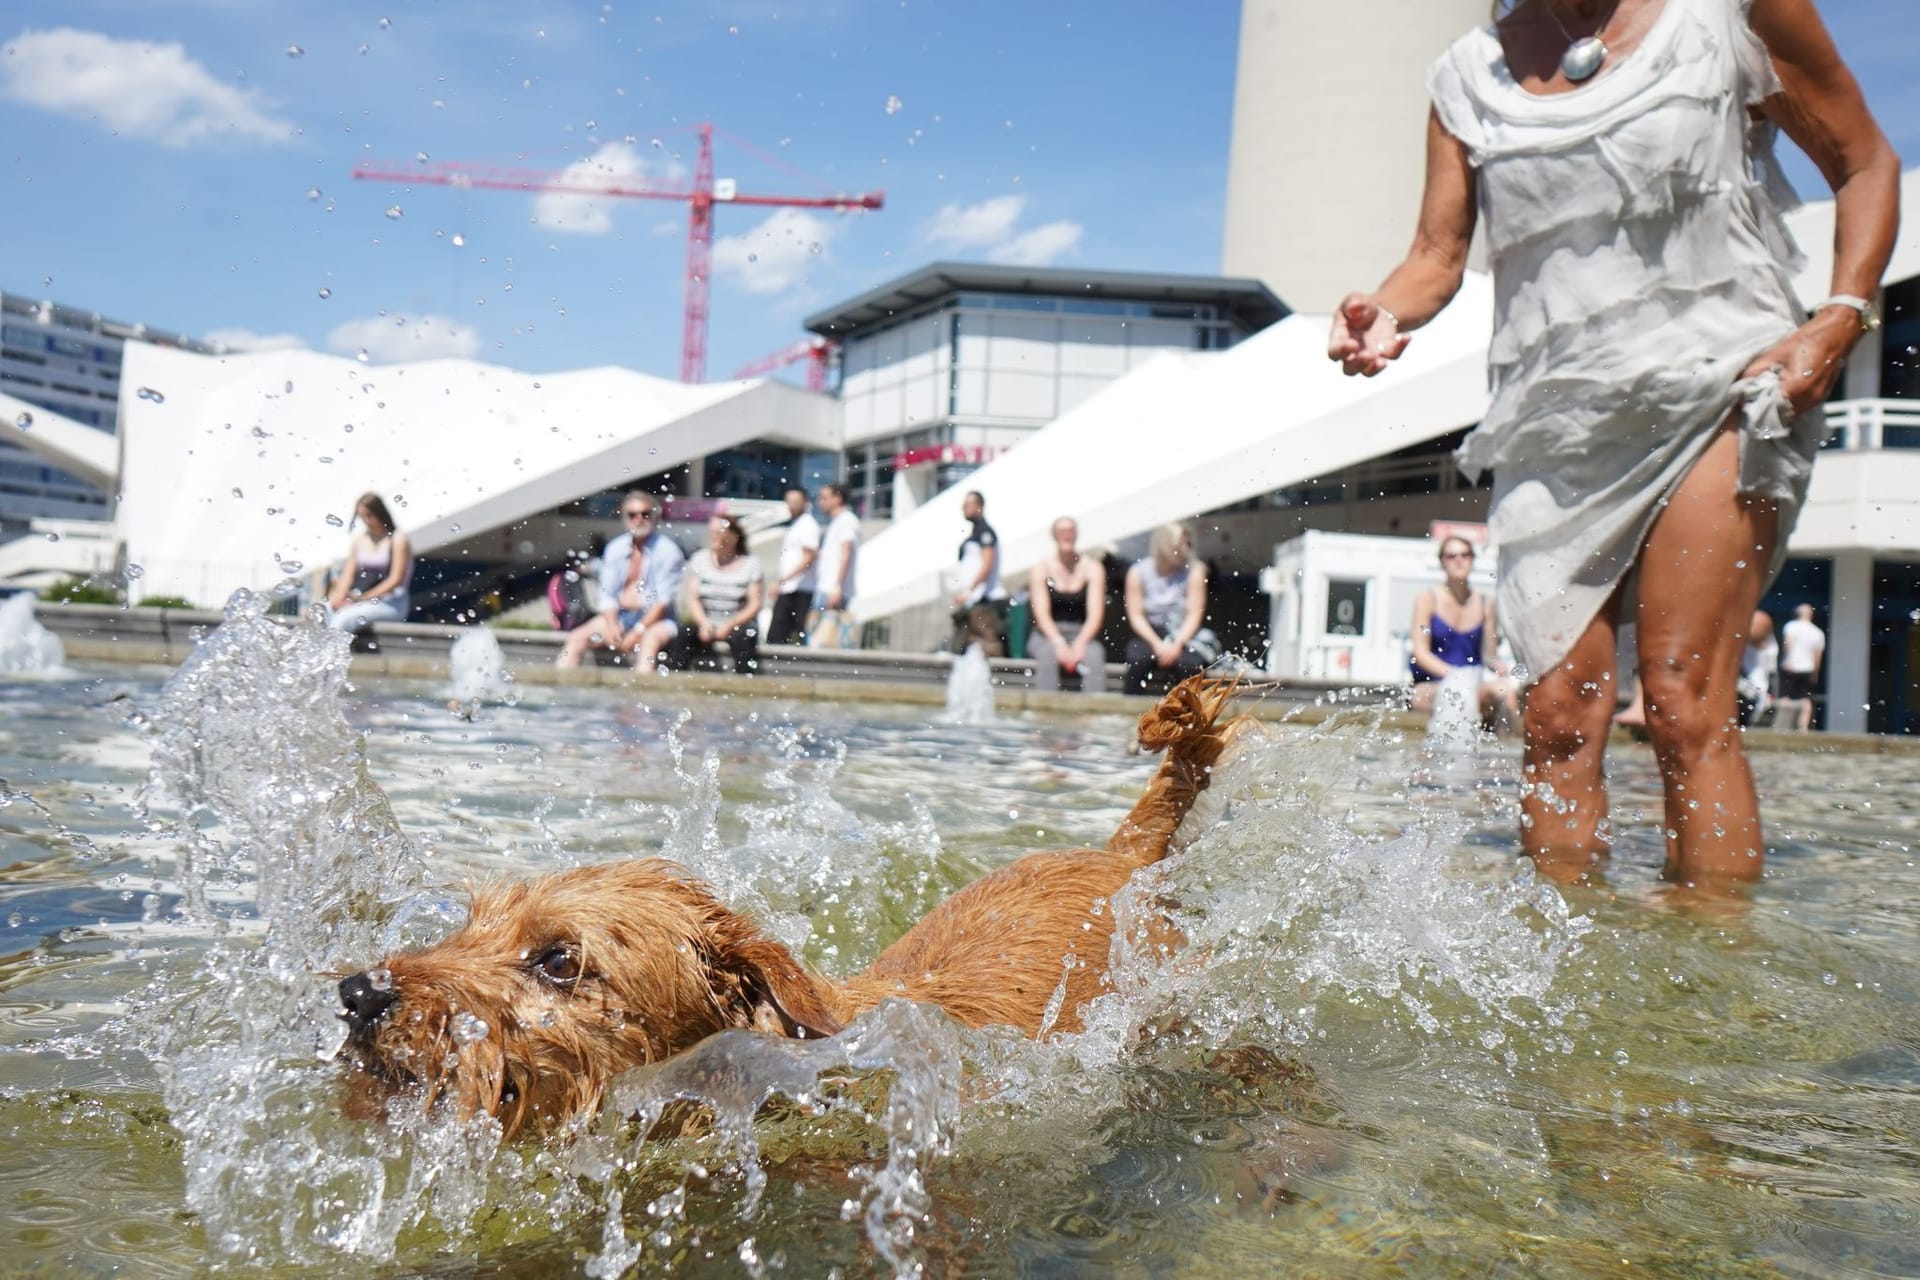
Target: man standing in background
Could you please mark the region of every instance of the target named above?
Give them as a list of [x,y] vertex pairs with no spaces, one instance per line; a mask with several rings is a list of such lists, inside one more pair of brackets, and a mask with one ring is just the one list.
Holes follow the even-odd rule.
[[822,529],[811,513],[809,497],[803,487],[794,484],[785,490],[784,499],[790,515],[779,558],[777,591],[768,632],[768,643],[776,645],[801,644],[804,640],[807,616],[817,584],[817,562],[822,540]]
[[1782,628],[1782,648],[1780,660],[1781,688],[1776,713],[1776,727],[1796,729],[1803,732],[1810,730],[1813,713],[1813,701],[1822,663],[1826,638],[1823,630],[1814,623],[1814,607],[1809,603],[1801,603],[1796,610],[1796,617]]
[[1000,554],[996,532],[984,518],[984,497],[978,490],[965,493],[962,514],[968,522],[967,533],[959,549],[958,589],[952,596],[954,627],[953,651],[962,653],[970,642],[980,641],[989,657],[1004,657],[1009,599],[1000,577]]

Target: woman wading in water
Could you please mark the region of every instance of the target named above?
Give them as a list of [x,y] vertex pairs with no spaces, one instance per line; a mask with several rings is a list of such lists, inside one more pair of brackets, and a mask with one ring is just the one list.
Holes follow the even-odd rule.
[[[1859,335],[1879,321],[1872,306],[1897,228],[1899,165],[1809,0],[1523,0],[1492,25],[1461,36],[1431,68],[1426,189],[1413,248],[1375,293],[1348,295],[1333,322],[1328,354],[1350,374],[1377,376],[1458,290],[1476,221],[1482,218],[1495,293],[1490,410],[1460,452],[1467,474],[1494,473],[1490,536],[1500,547],[1499,619],[1532,683],[1525,704],[1524,848],[1546,874],[1582,877],[1608,850],[1603,752],[1614,704],[1615,631],[1635,621],[1648,725],[1664,780],[1669,877],[1716,892],[1761,875],[1764,854],[1755,795],[1737,731],[1736,689],[1745,625],[1779,566],[1826,428],[1820,406]],[[1831,295],[1804,315],[1790,285],[1797,252],[1780,214],[1791,195],[1771,154],[1777,126],[1811,155],[1837,196]]]

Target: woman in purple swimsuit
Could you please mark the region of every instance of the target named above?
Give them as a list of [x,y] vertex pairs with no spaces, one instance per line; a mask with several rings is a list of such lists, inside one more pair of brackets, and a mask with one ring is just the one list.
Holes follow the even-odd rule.
[[1494,603],[1468,583],[1476,553],[1470,541],[1456,535],[1442,539],[1438,555],[1447,579],[1443,587],[1422,591],[1416,599],[1413,616],[1411,670],[1413,681],[1412,709],[1430,713],[1441,682],[1455,667],[1478,666],[1489,672],[1479,684],[1481,715],[1494,725],[1518,723],[1515,684],[1499,655]]

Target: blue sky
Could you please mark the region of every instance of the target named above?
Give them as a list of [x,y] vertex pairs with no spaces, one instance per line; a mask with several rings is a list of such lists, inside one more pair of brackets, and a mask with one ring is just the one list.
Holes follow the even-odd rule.
[[[524,194],[354,182],[347,175],[361,158],[482,161],[560,171],[576,163],[667,180],[692,167],[692,123],[709,119],[766,154],[720,142],[717,172],[756,192],[885,189],[886,210],[862,215],[724,208],[718,212],[709,376],[795,341],[801,316],[940,257],[1199,273],[1217,269],[1239,5],[1228,0],[1011,3],[1005,0],[660,0],[646,5],[498,0],[308,4],[260,0],[13,0],[0,18],[0,286],[183,332],[396,358],[453,352],[539,371],[615,363],[672,376],[679,364],[686,215],[682,204],[642,200],[542,202]],[[1912,0],[1829,0],[1821,8],[1903,155],[1920,164],[1920,11]],[[1818,181],[1802,162],[1794,176],[1813,195]]]

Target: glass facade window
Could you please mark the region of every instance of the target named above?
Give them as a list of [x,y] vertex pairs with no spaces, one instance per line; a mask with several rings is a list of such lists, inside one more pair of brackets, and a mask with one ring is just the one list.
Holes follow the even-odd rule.
[[1881,331],[1882,353],[1880,374],[1881,396],[1885,398],[1920,400],[1920,276],[1887,286],[1884,295],[1884,323]]
[[710,455],[704,460],[706,496],[778,500],[787,486],[801,479],[801,449],[762,442],[750,443]]

